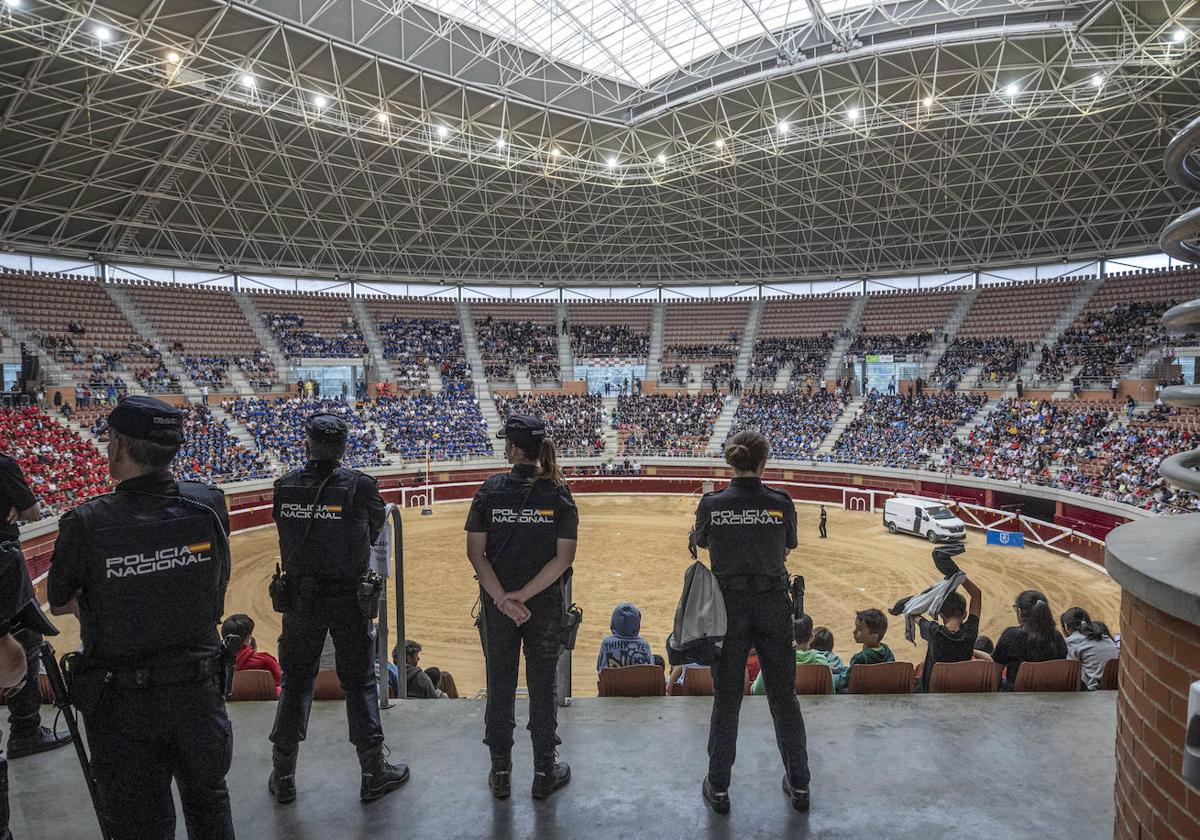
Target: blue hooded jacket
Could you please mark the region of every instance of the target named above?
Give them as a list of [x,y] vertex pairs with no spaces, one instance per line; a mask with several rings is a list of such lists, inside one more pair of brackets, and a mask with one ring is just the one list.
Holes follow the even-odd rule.
[[597,662],[597,672],[607,667],[621,667],[632,665],[653,664],[651,649],[649,643],[639,635],[640,631],[641,614],[637,607],[627,601],[617,606],[612,615],[611,626],[612,634],[602,642]]

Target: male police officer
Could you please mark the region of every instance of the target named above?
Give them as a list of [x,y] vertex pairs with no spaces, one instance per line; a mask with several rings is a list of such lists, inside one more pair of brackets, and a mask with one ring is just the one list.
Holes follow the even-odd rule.
[[809,772],[804,724],[795,694],[795,662],[793,650],[792,607],[788,594],[787,552],[797,546],[796,511],[788,494],[764,485],[761,479],[769,453],[768,441],[758,432],[746,430],[734,435],[726,444],[725,457],[735,474],[728,488],[705,495],[698,506],[694,534],[695,545],[708,549],[712,570],[720,584],[729,621],[721,655],[714,669],[714,697],[709,736],[709,770],[702,787],[704,799],[720,814],[731,810],[728,790],[734,759],[747,656],[751,646],[757,648],[780,753],[786,770],[782,785],[797,810],[806,811],[809,806]]
[[482,633],[484,638],[488,688],[484,741],[490,748],[492,762],[487,784],[497,799],[507,798],[511,791],[511,753],[515,723],[515,698],[520,649],[524,645],[534,763],[533,798],[544,799],[570,781],[569,766],[556,760],[556,682],[558,658],[563,644],[566,614],[562,581],[574,560],[578,523],[577,509],[559,467],[543,421],[527,415],[511,415],[498,437],[506,439],[505,454],[513,470],[487,479],[475,496],[466,523],[468,556],[482,589]]
[[221,647],[217,632],[229,576],[228,519],[222,491],[208,485],[175,481],[167,470],[184,439],[182,412],[156,399],[134,395],[121,401],[109,415],[108,464],[116,491],[86,502],[61,518],[48,581],[48,598],[55,615],[73,611],[79,618],[84,657],[73,673],[71,696],[84,718],[99,795],[100,818],[112,837],[167,840],[176,836],[171,780],[177,783],[189,837],[216,840],[234,837],[226,777],[231,762],[232,734],[223,699]]
[[[70,743],[70,736],[65,734],[61,740],[50,730],[42,725],[40,716],[41,694],[38,686],[39,658],[42,636],[33,628],[18,630],[15,636],[25,649],[28,663],[28,678],[20,690],[8,699],[10,731],[6,757],[15,759],[52,749]],[[19,552],[19,523],[37,521],[40,517],[36,498],[29,488],[16,461],[0,454],[0,542],[11,541]],[[32,584],[28,579],[28,571],[22,561],[21,567],[27,590],[26,600],[33,598]],[[4,774],[5,759],[0,755],[0,775]]]
[[372,477],[340,465],[346,449],[348,425],[336,414],[317,413],[306,421],[308,463],[275,481],[273,516],[277,525],[283,574],[282,595],[276,594],[276,608],[284,612],[278,653],[283,673],[280,696],[273,731],[273,770],[267,787],[281,805],[296,799],[295,770],[300,742],[304,740],[321,653],[327,634],[331,636],[336,651],[336,669],[345,698],[351,743],[356,746],[362,771],[360,799],[371,802],[404,784],[410,776],[407,765],[392,765],[383,758],[384,738],[379,714],[374,659],[375,636],[372,620],[360,605],[359,590],[369,569],[369,551],[385,524],[385,507]]

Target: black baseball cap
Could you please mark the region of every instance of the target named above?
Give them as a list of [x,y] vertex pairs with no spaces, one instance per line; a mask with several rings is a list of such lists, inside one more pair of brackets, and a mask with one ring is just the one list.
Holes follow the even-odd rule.
[[311,415],[306,421],[305,430],[308,435],[318,440],[331,443],[343,442],[347,439],[349,428],[344,419],[338,415],[326,412],[322,412]]
[[136,395],[123,398],[108,416],[108,427],[119,433],[131,438],[169,446],[178,446],[184,442],[184,412],[154,397]]
[[530,415],[514,414],[508,417],[502,430],[497,433],[497,438],[510,440],[523,450],[536,450],[545,438],[546,434],[546,426],[544,421]]

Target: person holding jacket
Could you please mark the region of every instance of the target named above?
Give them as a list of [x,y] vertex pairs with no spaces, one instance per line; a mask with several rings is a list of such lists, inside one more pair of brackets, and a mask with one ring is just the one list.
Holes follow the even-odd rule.
[[710,768],[702,786],[702,795],[716,813],[728,813],[731,806],[728,792],[734,760],[747,657],[752,646],[757,649],[779,748],[785,767],[783,789],[797,811],[807,811],[810,803],[806,733],[794,686],[795,670],[792,615],[785,556],[798,545],[795,506],[787,493],[766,486],[761,480],[769,454],[769,442],[760,433],[746,429],[730,438],[725,447],[725,459],[735,472],[728,488],[704,495],[698,506],[694,531],[695,545],[708,549],[713,574],[719,582],[727,613],[727,630],[720,657],[714,668],[714,696],[708,747]]

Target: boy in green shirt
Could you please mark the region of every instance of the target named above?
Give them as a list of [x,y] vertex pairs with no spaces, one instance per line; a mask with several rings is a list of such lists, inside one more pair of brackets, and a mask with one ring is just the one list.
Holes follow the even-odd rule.
[[873,608],[857,612],[853,636],[854,640],[863,646],[861,651],[853,655],[846,670],[835,677],[835,692],[844,694],[848,687],[851,669],[857,664],[875,664],[895,661],[894,655],[888,646],[882,642],[888,626],[887,616],[881,611]]
[[[811,617],[803,613],[799,619],[794,620],[793,625],[795,644],[795,660],[797,664],[818,664],[828,666],[828,662],[823,652],[810,649],[813,636],[813,622]],[[763,675],[761,670],[752,684],[751,691],[752,695],[765,695],[766,691]]]

